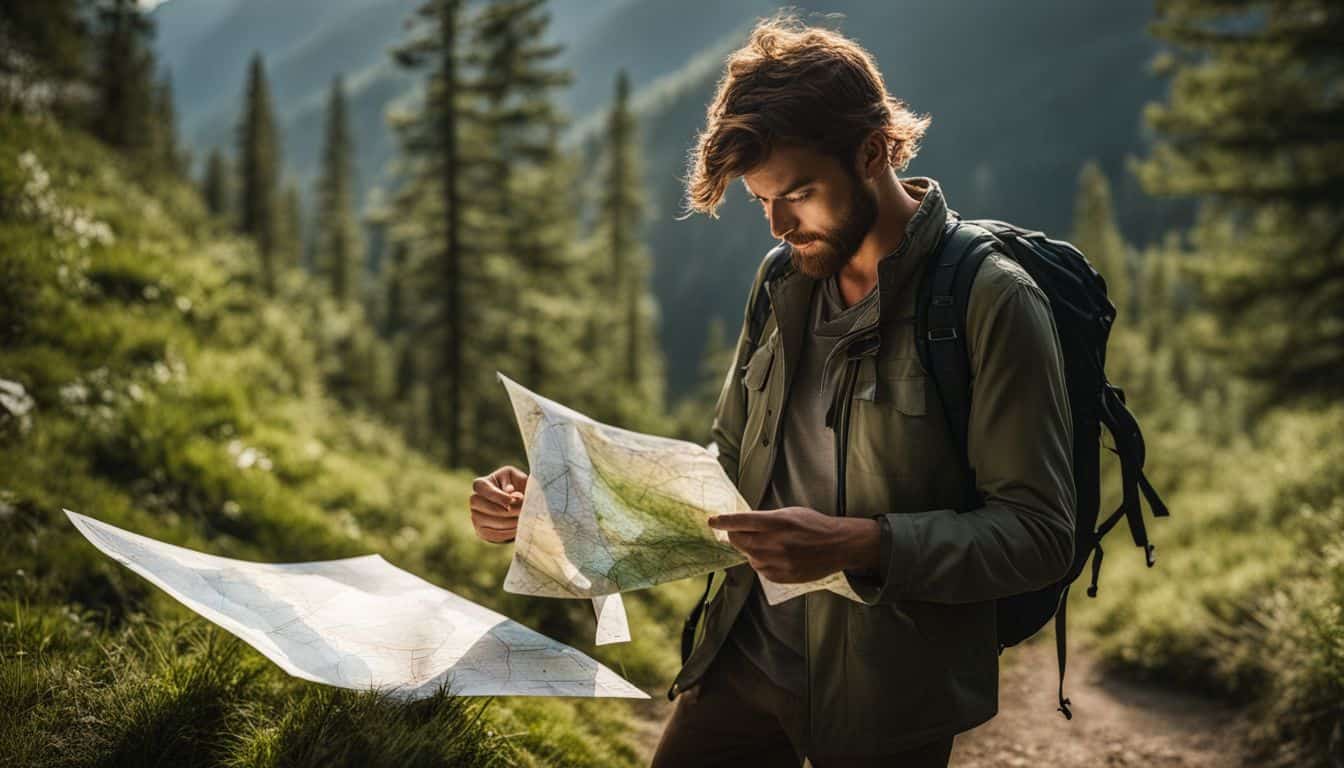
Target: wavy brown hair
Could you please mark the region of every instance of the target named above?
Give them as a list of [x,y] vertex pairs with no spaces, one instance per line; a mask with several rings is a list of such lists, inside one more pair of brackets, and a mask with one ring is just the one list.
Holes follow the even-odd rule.
[[745,45],[728,56],[726,69],[707,112],[707,122],[689,156],[684,217],[698,211],[714,217],[730,182],[762,162],[777,143],[811,147],[836,158],[849,170],[859,144],[875,129],[885,136],[888,163],[899,172],[906,169],[932,119],[908,111],[903,101],[890,95],[870,54],[856,42],[833,30],[806,25],[787,13],[757,23]]

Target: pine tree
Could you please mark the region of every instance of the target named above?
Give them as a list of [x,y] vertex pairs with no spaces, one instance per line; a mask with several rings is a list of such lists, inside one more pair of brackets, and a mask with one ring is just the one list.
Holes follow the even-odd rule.
[[371,327],[380,340],[388,339],[386,322],[388,311],[387,273],[391,259],[389,241],[393,211],[382,187],[374,186],[366,193],[362,210],[358,218],[363,257],[357,267],[360,278],[360,289],[358,298]]
[[407,247],[405,243],[397,242],[389,250],[388,258],[383,262],[380,276],[384,291],[383,311],[380,327],[384,336],[392,339],[408,329],[407,294]]
[[277,220],[277,228],[275,252],[277,265],[288,268],[296,268],[301,266],[304,247],[301,195],[297,183],[290,181],[285,184],[281,198],[279,216]]
[[185,150],[180,147],[177,131],[177,120],[171,75],[166,73],[154,90],[154,144],[153,151],[157,159],[157,164],[166,172],[179,176],[185,176],[189,165],[189,159]]
[[230,209],[229,197],[230,193],[230,183],[228,166],[222,154],[217,148],[213,148],[208,156],[204,176],[202,180],[202,193],[209,211],[216,216],[225,217],[229,215]]
[[104,0],[98,7],[97,58],[95,76],[98,105],[93,117],[92,127],[94,134],[111,146],[134,152],[152,151],[157,133],[153,122],[155,114],[154,62],[150,43],[154,29],[152,21],[140,11],[134,0]]
[[597,230],[605,248],[609,266],[605,288],[615,311],[609,321],[609,338],[617,354],[615,370],[620,379],[646,408],[661,399],[662,361],[656,338],[656,308],[648,287],[650,256],[642,238],[644,210],[639,162],[639,143],[635,121],[629,105],[629,80],[623,70],[617,76],[614,101],[608,120],[602,163],[604,167]]
[[239,230],[254,238],[261,258],[260,269],[262,284],[267,291],[274,291],[277,269],[277,232],[280,215],[278,195],[280,160],[280,144],[262,57],[258,52],[251,59],[241,122],[238,131],[239,182]]
[[400,234],[416,252],[413,256],[422,273],[423,305],[426,317],[418,335],[434,349],[432,368],[425,377],[425,390],[415,399],[426,401],[430,431],[443,437],[448,465],[460,467],[463,457],[466,371],[462,345],[468,336],[462,231],[464,216],[462,176],[465,157],[460,139],[462,74],[460,70],[463,0],[429,0],[417,9],[410,39],[392,53],[398,65],[413,71],[428,69],[424,101],[417,112],[401,117],[396,123],[402,143],[402,183],[396,202],[405,219]]
[[353,217],[353,147],[346,109],[343,79],[338,75],[332,81],[325,120],[325,138],[322,154],[322,166],[317,189],[318,258],[319,270],[327,280],[332,295],[338,302],[347,303],[358,297],[362,261],[359,233]]
[[556,392],[556,385],[573,380],[563,355],[570,346],[563,332],[569,325],[564,314],[572,306],[555,298],[571,296],[574,289],[572,252],[574,212],[567,203],[566,190],[572,186],[559,149],[558,134],[565,122],[555,106],[551,92],[569,83],[569,75],[554,66],[561,49],[544,41],[549,22],[541,0],[503,0],[486,5],[472,23],[471,53],[466,60],[480,72],[472,83],[472,93],[482,100],[482,127],[488,150],[487,164],[492,170],[491,205],[495,226],[492,260],[510,275],[509,288],[519,312],[515,322],[497,323],[501,345],[517,349],[520,366],[516,374],[526,386]]
[[1170,237],[1165,245],[1149,247],[1143,260],[1142,277],[1142,290],[1139,299],[1141,324],[1151,346],[1155,348],[1162,343],[1163,338],[1174,329],[1173,298],[1171,288],[1171,258],[1179,245]]
[[1130,286],[1131,278],[1127,255],[1129,248],[1120,233],[1115,220],[1110,183],[1097,163],[1090,161],[1080,171],[1071,242],[1083,252],[1105,279],[1110,300],[1117,309],[1117,323],[1130,324],[1129,318],[1136,313]]
[[1161,139],[1139,173],[1150,193],[1199,197],[1204,207],[1192,238],[1200,276],[1201,300],[1216,314],[1222,326],[1212,344],[1237,370],[1267,383],[1271,399],[1338,398],[1344,389],[1344,251],[1344,114],[1338,95],[1344,87],[1344,6],[1332,0],[1163,0],[1151,31],[1174,48],[1154,62],[1158,72],[1172,76],[1167,102],[1149,107],[1146,117]]

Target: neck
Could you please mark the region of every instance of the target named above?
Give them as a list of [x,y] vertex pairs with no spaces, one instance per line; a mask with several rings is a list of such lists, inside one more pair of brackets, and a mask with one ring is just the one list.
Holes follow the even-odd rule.
[[878,282],[878,261],[898,249],[904,239],[907,225],[919,207],[920,201],[910,195],[893,170],[889,169],[874,182],[877,199],[877,213],[873,227],[864,238],[852,259],[837,274],[838,288],[846,306],[851,306],[872,291]]

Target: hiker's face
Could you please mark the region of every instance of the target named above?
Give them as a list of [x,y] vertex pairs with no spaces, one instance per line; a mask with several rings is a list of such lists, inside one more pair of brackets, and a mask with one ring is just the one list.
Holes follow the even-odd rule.
[[764,162],[742,177],[748,193],[761,204],[773,236],[788,241],[793,247],[792,260],[800,271],[814,278],[823,278],[835,274],[851,259],[875,222],[877,210],[875,193],[859,180],[857,169],[848,169],[836,159],[811,149],[793,146],[782,146],[774,148]]

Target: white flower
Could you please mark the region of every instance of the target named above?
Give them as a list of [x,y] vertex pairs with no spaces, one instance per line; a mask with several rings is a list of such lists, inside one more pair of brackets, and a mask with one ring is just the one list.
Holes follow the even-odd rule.
[[236,462],[236,466],[241,469],[245,469],[249,468],[255,464],[258,458],[258,452],[254,449],[249,447],[244,449],[237,455]]
[[88,387],[78,382],[73,382],[63,385],[59,390],[59,395],[63,403],[70,405],[82,404],[87,402],[89,392]]

